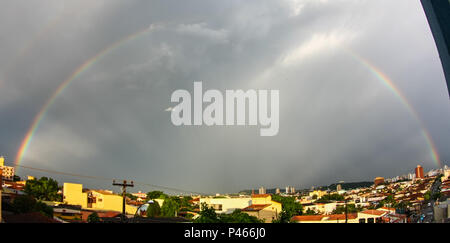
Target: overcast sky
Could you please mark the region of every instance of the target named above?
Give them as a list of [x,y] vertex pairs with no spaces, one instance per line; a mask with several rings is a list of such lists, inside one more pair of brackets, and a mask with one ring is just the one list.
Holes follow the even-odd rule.
[[[393,92],[356,58],[355,54],[369,61],[391,79],[412,105],[433,139],[444,164],[450,159],[450,103],[436,48],[419,0],[389,0],[300,0],[146,1],[98,0],[94,1],[30,0],[0,0],[0,154],[7,156],[7,162],[13,162],[22,141],[34,118],[59,85],[81,65],[112,44],[149,26],[153,29],[126,42],[104,55],[80,75],[57,97],[39,126],[22,161],[21,165],[87,175],[128,179],[199,192],[235,192],[260,186],[283,188],[288,185],[303,188],[343,181],[368,181],[377,176],[389,177],[410,173],[418,163],[428,170],[436,167],[419,121]],[[203,81],[204,89],[280,89],[280,133],[273,137],[259,137],[259,127],[174,127],[170,121],[171,93],[178,89],[193,90],[193,81]],[[111,188],[111,182],[51,175],[61,181],[80,182],[91,188]],[[19,168],[19,174],[46,175]],[[155,189],[139,186],[144,191]]]

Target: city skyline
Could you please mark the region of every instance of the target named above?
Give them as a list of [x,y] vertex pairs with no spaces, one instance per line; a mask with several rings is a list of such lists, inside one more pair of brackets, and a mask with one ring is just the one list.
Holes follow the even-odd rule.
[[[419,163],[427,170],[438,168],[449,161],[450,107],[442,66],[428,23],[420,2],[400,1],[224,1],[212,4],[204,1],[193,1],[186,5],[163,1],[95,1],[51,1],[6,2],[0,12],[0,27],[5,34],[0,50],[0,124],[3,128],[0,140],[0,154],[7,156],[6,162],[38,168],[119,179],[131,178],[152,184],[203,192],[233,192],[253,188],[291,185],[298,189],[344,181],[364,181],[379,176],[390,177],[412,171]],[[195,81],[202,81],[206,90],[254,89],[280,90],[280,112],[279,135],[268,138],[260,137],[256,127],[174,127],[170,120],[170,94],[177,89],[191,90]],[[86,186],[109,187],[111,183],[92,180]],[[40,174],[18,167],[18,174]]]

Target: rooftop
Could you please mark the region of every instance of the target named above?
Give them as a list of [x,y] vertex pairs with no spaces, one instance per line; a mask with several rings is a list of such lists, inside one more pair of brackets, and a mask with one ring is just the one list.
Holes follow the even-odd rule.
[[271,205],[272,204],[253,204],[241,210],[244,211],[258,211],[262,210],[267,207]]

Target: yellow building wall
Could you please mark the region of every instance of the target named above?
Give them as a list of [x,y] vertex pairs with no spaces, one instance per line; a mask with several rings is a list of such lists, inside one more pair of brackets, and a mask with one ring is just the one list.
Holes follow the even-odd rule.
[[327,194],[329,194],[325,191],[317,190],[314,191],[309,193],[310,198],[311,197],[315,195],[317,195],[317,197],[318,199]]
[[[104,194],[98,192],[92,191],[93,196],[96,197],[96,203],[92,203],[92,207],[91,209],[122,212],[123,199],[122,196],[118,195],[114,195]],[[136,207],[129,205],[125,205],[125,212],[128,214],[135,214],[137,209]]]
[[252,197],[252,204],[271,204],[271,198],[272,200],[271,196],[266,196],[268,197]]
[[81,205],[81,207],[86,208],[87,206],[87,194],[82,192],[82,184],[67,183],[63,183],[63,202],[67,204],[74,205]]
[[[90,191],[95,198],[96,196],[96,202],[92,203],[91,207],[88,207],[87,200],[88,196],[88,192],[82,192],[82,184],[64,183],[63,188],[63,202],[67,204],[76,205],[80,205],[82,208],[87,209],[99,210],[110,211],[122,212],[122,205],[123,200],[121,196],[115,195],[104,194],[94,191]],[[130,205],[126,205],[125,210],[127,214],[135,214],[137,208]]]
[[157,202],[158,202],[159,206],[162,207],[164,202],[164,199],[152,199]]
[[222,210],[216,210],[216,213],[224,213],[228,214],[231,213],[237,209],[242,209],[247,207],[251,205],[252,200],[249,198],[201,198],[200,200],[200,204],[205,203],[210,207],[213,205],[222,205]]

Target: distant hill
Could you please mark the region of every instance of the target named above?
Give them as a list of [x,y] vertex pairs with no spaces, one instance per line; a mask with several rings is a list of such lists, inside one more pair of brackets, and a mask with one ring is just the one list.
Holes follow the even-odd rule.
[[365,187],[369,187],[373,185],[375,183],[371,182],[349,182],[345,183],[345,182],[343,183],[334,183],[327,186],[318,187],[320,188],[318,189],[325,190],[336,190],[338,184],[340,184],[343,190],[350,190]]
[[[368,187],[372,186],[375,183],[371,182],[366,181],[368,182],[352,182],[334,183],[327,186],[322,186],[314,189],[327,190],[336,190],[338,184],[340,184],[343,190],[350,190],[359,188]],[[266,189],[266,193],[271,194],[275,194],[276,190],[275,188],[269,188],[271,189]],[[250,195],[252,191],[253,190],[245,190],[238,192],[241,194],[245,194]],[[305,192],[310,190],[308,189],[299,189],[301,190],[296,190],[296,192]],[[285,188],[280,188],[281,193],[285,192]],[[257,189],[255,189],[255,193],[259,193]]]

